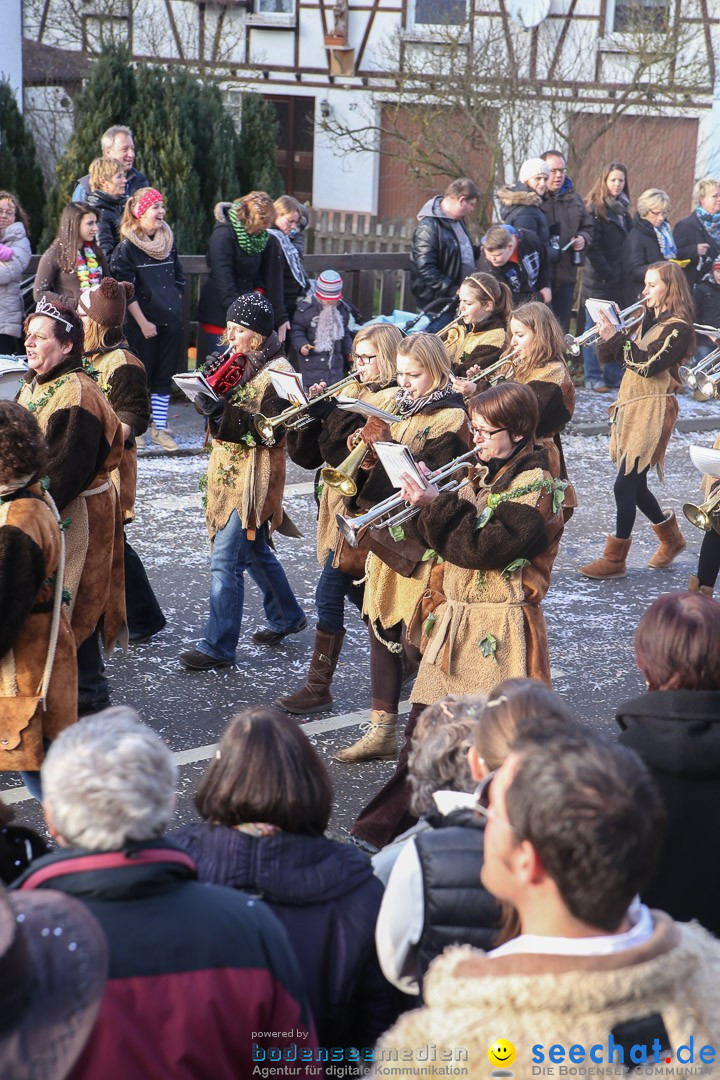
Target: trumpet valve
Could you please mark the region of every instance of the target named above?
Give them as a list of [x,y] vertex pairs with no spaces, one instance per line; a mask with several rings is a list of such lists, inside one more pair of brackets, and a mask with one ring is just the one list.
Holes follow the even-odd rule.
[[568,334],[565,337],[565,342],[568,350],[571,354],[576,356],[580,354],[581,348],[576,339],[572,335]]

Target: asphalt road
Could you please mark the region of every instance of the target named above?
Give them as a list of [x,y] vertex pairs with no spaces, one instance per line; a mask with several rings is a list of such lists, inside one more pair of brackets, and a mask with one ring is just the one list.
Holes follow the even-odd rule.
[[[216,672],[188,673],[178,664],[178,654],[200,638],[207,610],[208,546],[198,486],[208,459],[196,452],[202,441],[199,419],[185,406],[174,406],[171,414],[183,451],[182,456],[145,453],[140,459],[137,516],[129,534],[131,542],[142,557],[169,624],[154,640],[108,659],[113,703],[129,703],[167,741],[179,765],[178,824],[195,818],[192,794],[228,718],[244,706],[269,702],[302,685],[312,649],[314,621],[314,590],[319,571],[315,556],[315,515],[311,475],[290,464],[287,481],[287,510],[305,534],[301,541],[277,537],[277,550],[311,626],[272,649],[254,646],[250,634],[264,623],[259,593],[248,581],[243,628],[236,668]],[[614,527],[612,488],[614,469],[607,456],[607,436],[570,433],[564,437],[565,455],[580,505],[564,534],[545,605],[554,685],[583,724],[612,733],[615,706],[642,691],[642,681],[633,664],[632,633],[644,609],[659,593],[684,588],[695,567],[702,534],[681,519],[688,546],[670,570],[656,571],[645,566],[656,545],[650,525],[639,519],[630,553],[627,579],[595,583],[577,574],[577,567],[600,553],[606,533]],[[347,637],[333,685],[334,708],[309,720],[304,728],[329,765],[335,787],[336,807],[331,828],[336,836],[346,835],[358,810],[393,770],[387,762],[345,766],[333,762],[332,751],[359,736],[357,727],[369,705],[367,632],[353,608],[347,616]],[[689,461],[688,446],[695,442],[712,445],[711,432],[675,433],[667,457],[664,483],[651,482],[663,505],[679,512],[686,500],[699,501],[699,475]],[[0,788],[16,804],[18,822],[40,826],[40,807],[28,798],[17,774],[4,774]],[[582,430],[601,428],[607,397],[581,392],[576,417]],[[684,426],[714,427],[711,407],[681,399]]]

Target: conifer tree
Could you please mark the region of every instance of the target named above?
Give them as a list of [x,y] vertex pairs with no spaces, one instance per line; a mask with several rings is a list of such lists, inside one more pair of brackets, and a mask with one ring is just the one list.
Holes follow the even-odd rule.
[[276,163],[276,158],[278,135],[278,122],[274,107],[259,94],[248,93],[243,95],[240,143],[238,149],[237,167],[242,194],[252,190],[266,191],[273,199],[283,192],[283,182]]
[[42,232],[45,207],[45,187],[42,174],[36,159],[36,148],[34,138],[26,128],[12,88],[7,80],[0,80],[0,190],[7,190],[16,196],[30,219],[31,241],[35,250]]

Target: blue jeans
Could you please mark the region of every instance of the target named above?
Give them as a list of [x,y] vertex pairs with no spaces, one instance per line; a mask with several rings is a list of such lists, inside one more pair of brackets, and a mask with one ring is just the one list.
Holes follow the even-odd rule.
[[354,576],[333,566],[333,552],[329,552],[316,588],[315,601],[318,618],[318,629],[334,633],[344,630],[344,604],[346,596],[362,613],[363,587],[353,584]]
[[623,370],[622,365],[613,361],[607,362],[602,370],[600,366],[595,345],[582,347],[585,386],[590,389],[597,385],[604,385],[613,389],[618,389],[622,378]]
[[299,605],[280,563],[268,544],[266,524],[256,531],[254,540],[249,539],[235,510],[225,527],[215,535],[211,558],[210,611],[203,639],[198,648],[213,659],[234,661],[241,626],[244,597],[244,571],[252,566],[252,576],[260,586],[265,597],[272,597],[265,606],[282,625],[274,628],[288,629],[301,623],[306,616]]

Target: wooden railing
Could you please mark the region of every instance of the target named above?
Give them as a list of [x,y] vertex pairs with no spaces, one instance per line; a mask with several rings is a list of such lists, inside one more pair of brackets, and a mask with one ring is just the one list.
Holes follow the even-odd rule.
[[[343,296],[358,308],[363,322],[379,314],[390,314],[395,307],[411,311],[417,309],[409,289],[409,253],[360,252],[346,253],[307,255],[303,259],[307,274],[313,278],[325,269],[334,269],[343,276]],[[185,278],[183,302],[183,339],[181,356],[185,358],[190,347],[197,344],[197,330],[196,309],[200,290],[209,272],[204,255],[183,255],[180,260]],[[30,288],[40,257],[34,254],[26,273]]]

